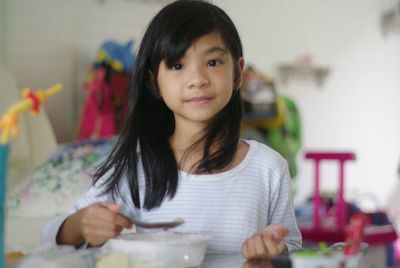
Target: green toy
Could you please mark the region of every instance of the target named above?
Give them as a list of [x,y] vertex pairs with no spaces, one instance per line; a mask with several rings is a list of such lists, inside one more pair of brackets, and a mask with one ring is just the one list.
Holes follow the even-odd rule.
[[281,154],[288,162],[289,166],[289,170],[292,178],[296,177],[297,173],[296,156],[301,147],[302,134],[301,133],[301,126],[300,115],[295,102],[288,97],[282,96],[278,96],[281,100],[283,104],[283,121],[281,125],[275,128],[268,128],[266,136],[266,142],[273,148]]

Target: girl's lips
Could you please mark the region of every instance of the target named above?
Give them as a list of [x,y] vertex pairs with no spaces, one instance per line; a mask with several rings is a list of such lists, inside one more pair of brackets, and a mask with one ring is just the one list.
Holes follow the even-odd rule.
[[192,104],[196,104],[201,105],[199,104],[204,104],[208,103],[211,99],[210,97],[195,97],[197,98],[193,98],[186,101],[187,102]]

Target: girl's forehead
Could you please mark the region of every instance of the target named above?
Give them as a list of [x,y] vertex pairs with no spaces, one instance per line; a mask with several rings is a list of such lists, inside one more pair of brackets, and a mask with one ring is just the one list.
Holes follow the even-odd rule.
[[184,54],[190,53],[195,51],[198,52],[206,54],[213,53],[211,52],[227,53],[228,51],[227,47],[224,41],[221,36],[218,32],[211,32],[213,33],[206,34],[202,36],[201,36],[192,42],[186,50]]
[[222,38],[220,33],[216,31],[209,33],[201,36],[197,39],[192,42],[191,47],[194,47],[199,45],[203,45],[203,46],[208,44],[217,45],[222,46],[220,47],[225,47],[225,44]]

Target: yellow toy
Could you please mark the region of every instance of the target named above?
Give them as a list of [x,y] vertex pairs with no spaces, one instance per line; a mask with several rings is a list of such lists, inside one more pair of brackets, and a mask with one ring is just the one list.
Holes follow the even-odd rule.
[[23,90],[22,95],[24,99],[10,107],[3,115],[0,119],[0,129],[1,133],[0,138],[0,144],[7,144],[11,135],[14,137],[18,134],[18,127],[19,115],[23,112],[31,110],[34,115],[38,113],[41,105],[46,101],[47,97],[52,95],[60,91],[63,85],[60,84],[56,84],[46,90],[34,92],[29,88]]
[[31,110],[33,114],[37,114],[39,112],[40,106],[44,103],[48,96],[52,95],[61,90],[61,84],[57,84],[44,91],[40,91],[34,92],[30,89],[25,89],[22,94],[23,99],[9,108],[0,119],[0,268],[5,268],[4,251],[4,227],[5,213],[4,209],[6,188],[6,175],[8,155],[9,147],[8,143],[10,136],[16,136],[18,133],[18,127],[19,115],[24,112]]

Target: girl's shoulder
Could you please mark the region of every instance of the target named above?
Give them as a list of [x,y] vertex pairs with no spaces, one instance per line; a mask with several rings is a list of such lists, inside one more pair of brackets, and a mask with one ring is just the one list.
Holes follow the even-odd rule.
[[263,143],[259,142],[255,140],[242,140],[249,145],[249,148],[247,157],[249,161],[266,167],[277,167],[284,168],[287,166],[287,162],[280,153],[279,153],[267,145]]

